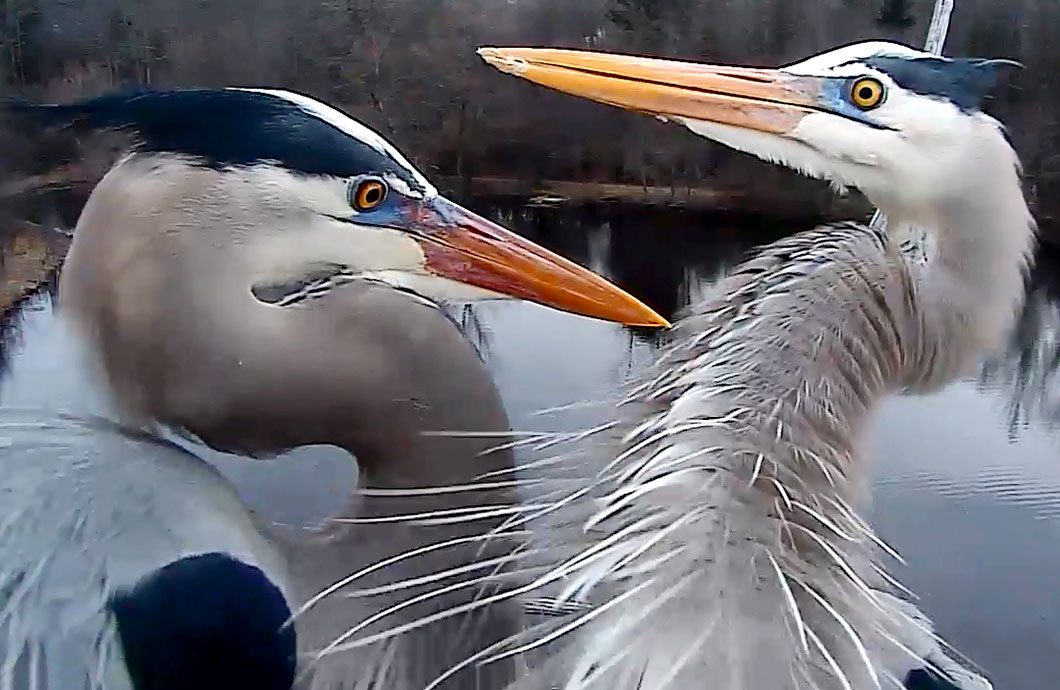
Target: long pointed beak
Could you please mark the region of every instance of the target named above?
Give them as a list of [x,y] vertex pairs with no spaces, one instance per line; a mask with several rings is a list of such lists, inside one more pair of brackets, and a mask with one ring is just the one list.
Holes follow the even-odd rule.
[[477,52],[489,64],[503,72],[573,95],[618,107],[660,116],[711,122],[774,134],[788,134],[807,115],[817,110],[823,79],[788,74],[779,70],[713,65],[625,55],[560,49],[483,47]]
[[538,245],[440,196],[436,196],[420,207],[418,217],[410,222],[410,229],[424,251],[427,270],[437,275],[507,296],[530,301],[564,311],[631,326],[670,327],[668,321],[642,302],[597,274]]

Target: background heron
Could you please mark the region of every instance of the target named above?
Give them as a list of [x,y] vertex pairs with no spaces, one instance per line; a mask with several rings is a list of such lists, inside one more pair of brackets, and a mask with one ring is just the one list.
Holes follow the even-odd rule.
[[[915,228],[924,241],[899,246],[896,235],[851,222],[821,227],[771,244],[718,283],[713,294],[678,321],[663,357],[622,396],[619,419],[582,439],[568,454],[570,473],[587,457],[603,459],[604,469],[555,502],[537,548],[548,554],[542,575],[517,592],[560,588],[558,599],[588,604],[519,639],[518,650],[575,637],[523,679],[529,687],[701,687],[706,680],[715,688],[868,688],[951,682],[902,639],[909,617],[877,589],[897,587],[878,559],[887,549],[858,514],[870,497],[862,434],[879,400],[889,393],[934,391],[970,369],[985,350],[1001,343],[1021,303],[1036,230],[1022,193],[1018,161],[1001,125],[979,108],[1006,61],[940,58],[897,44],[871,42],[843,47],[780,69],[745,68],[551,49],[484,48],[481,57],[505,72],[582,97],[680,122],[697,134],[845,187],[857,187],[886,213],[895,232]],[[473,659],[479,663],[505,655],[494,648]],[[585,492],[595,495],[592,503],[573,500]]]
[[[395,580],[423,578],[412,591],[433,592],[481,558],[502,561],[510,545],[480,549],[480,536],[512,511],[509,483],[462,488],[479,474],[513,467],[511,450],[486,453],[498,440],[424,434],[472,429],[503,438],[510,425],[492,381],[473,349],[438,304],[454,299],[527,299],[569,311],[630,324],[666,325],[655,312],[600,277],[448,201],[384,138],[329,106],[289,91],[227,89],[120,93],[62,106],[16,105],[15,110],[40,122],[126,130],[134,136],[134,148],[96,186],[78,222],[60,282],[60,313],[84,342],[126,423],[175,430],[218,449],[262,456],[305,445],[330,444],[350,451],[361,468],[360,490],[336,521],[310,531],[271,529],[262,534],[285,560],[286,572],[265,571],[295,609],[335,581],[376,561],[418,549],[427,555],[394,563],[359,580],[378,597],[337,597],[300,615],[295,625],[301,651],[317,651],[351,624],[367,623],[394,602],[386,586]],[[116,587],[151,574],[112,572],[154,527],[165,535],[168,519],[188,520],[188,510],[161,516],[176,495],[187,509],[202,504],[201,530],[244,534],[249,524],[246,516],[210,497],[224,490],[204,484],[200,467],[158,470],[153,447],[93,438],[82,451],[76,434],[58,448],[44,433],[31,453],[23,441],[1,451],[12,458],[0,489],[19,496],[0,505],[0,524],[32,520],[34,529],[0,531],[1,592],[19,588],[30,571],[32,595],[4,598],[0,623],[11,633],[8,660],[13,664],[21,652],[60,660],[69,676],[91,686],[103,633],[97,604]],[[499,609],[447,619],[401,640],[307,664],[315,687],[419,687],[478,645],[515,633],[519,611]],[[475,599],[477,590],[464,588],[393,612],[400,620]],[[431,513],[445,508],[480,518],[455,524],[390,524],[390,513]],[[190,612],[174,624],[210,626],[213,599],[190,596],[178,604]],[[198,543],[178,540],[172,558],[226,546],[201,536]],[[511,665],[490,678],[468,675],[455,682],[489,687],[512,679]],[[44,625],[36,616],[88,610],[68,628]],[[62,565],[80,586],[51,590],[51,568]],[[387,490],[441,484],[456,488],[392,498]],[[143,690],[192,682],[183,674],[155,678]],[[109,480],[138,489],[131,510]],[[168,620],[147,620],[152,637],[166,641]],[[90,572],[70,559],[83,553],[100,566]],[[63,464],[89,467],[68,477]],[[226,681],[206,672],[203,683]],[[139,509],[154,520],[136,522]],[[229,587],[234,597],[253,592]],[[143,663],[165,662],[158,654]]]

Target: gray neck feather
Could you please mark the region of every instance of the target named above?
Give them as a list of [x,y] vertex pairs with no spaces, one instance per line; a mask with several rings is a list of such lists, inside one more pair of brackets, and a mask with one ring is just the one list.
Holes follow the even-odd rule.
[[929,392],[971,373],[982,356],[1002,345],[1013,325],[1025,298],[1027,276],[1036,243],[1036,224],[1029,211],[1022,192],[1014,153],[1005,142],[990,140],[973,149],[981,158],[969,161],[963,177],[954,180],[955,190],[939,205],[926,227],[934,246],[926,264],[913,267],[918,307],[908,342],[917,349],[910,356],[904,382],[912,391]]
[[583,636],[544,667],[558,676],[533,679],[543,685],[573,678],[599,688],[651,687],[694,688],[708,677],[713,688],[875,688],[874,673],[885,687],[898,687],[914,660],[892,640],[908,640],[908,616],[879,591],[892,588],[877,559],[886,549],[859,514],[868,501],[870,477],[862,433],[879,400],[895,389],[929,390],[954,380],[1005,335],[1023,298],[1024,273],[1033,243],[1033,225],[1021,193],[1012,150],[990,141],[966,171],[986,177],[957,182],[948,199],[927,213],[911,216],[885,209],[895,223],[919,223],[932,235],[933,253],[924,265],[909,260],[894,239],[861,226],[840,223],[777,241],[719,283],[714,293],[675,326],[673,344],[629,396],[627,410],[611,442],[595,436],[590,447],[571,452],[572,467],[588,455],[611,464],[591,482],[600,501],[559,528],[549,550],[558,560],[582,554],[583,562],[573,561],[563,587],[589,594],[598,607]]

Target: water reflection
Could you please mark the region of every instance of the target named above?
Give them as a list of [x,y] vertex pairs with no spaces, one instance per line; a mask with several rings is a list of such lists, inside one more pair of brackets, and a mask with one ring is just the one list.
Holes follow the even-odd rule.
[[980,384],[985,387],[998,389],[1005,392],[1009,434],[1014,437],[1030,424],[1040,424],[1052,431],[1060,430],[1060,274],[1051,263],[1045,263],[1036,270],[1032,289],[1013,335],[1006,347],[985,361],[980,378]]
[[[1005,348],[986,359],[981,375],[930,397],[888,400],[870,439],[877,480],[872,517],[881,532],[911,563],[897,575],[922,597],[923,607],[952,642],[992,674],[998,689],[1051,687],[1060,650],[1060,598],[1055,596],[1055,573],[1060,572],[1060,469],[1055,432],[1060,415],[1056,376],[1060,356],[1060,294],[1055,263],[1043,258],[1018,330]],[[609,410],[601,406],[569,404],[602,399],[615,385],[643,369],[655,357],[656,336],[524,304],[494,303],[457,308],[453,314],[482,354],[498,384],[517,431],[561,431],[578,429],[608,419]],[[522,233],[611,277],[668,317],[698,298],[733,264],[759,244],[776,238],[777,228],[740,219],[598,208],[580,214],[569,210],[491,206],[479,202],[477,210],[518,228]],[[99,389],[79,367],[73,344],[57,326],[46,297],[24,312],[15,326],[19,338],[5,341],[9,365],[0,371],[0,407],[64,406],[90,411],[100,405]],[[216,462],[253,508],[270,520],[304,523],[324,517],[339,506],[355,480],[349,461],[342,457],[317,457],[263,464],[217,456]]]

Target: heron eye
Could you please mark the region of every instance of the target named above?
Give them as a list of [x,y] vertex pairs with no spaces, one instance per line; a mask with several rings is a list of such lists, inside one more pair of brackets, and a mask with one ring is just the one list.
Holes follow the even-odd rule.
[[351,199],[352,204],[355,209],[359,211],[370,211],[378,207],[385,200],[387,193],[387,187],[385,183],[377,179],[367,179],[360,182],[354,189]]
[[861,78],[854,82],[851,89],[851,100],[855,106],[863,110],[869,110],[875,108],[880,105],[883,100],[885,93],[885,87],[881,82],[873,78]]

